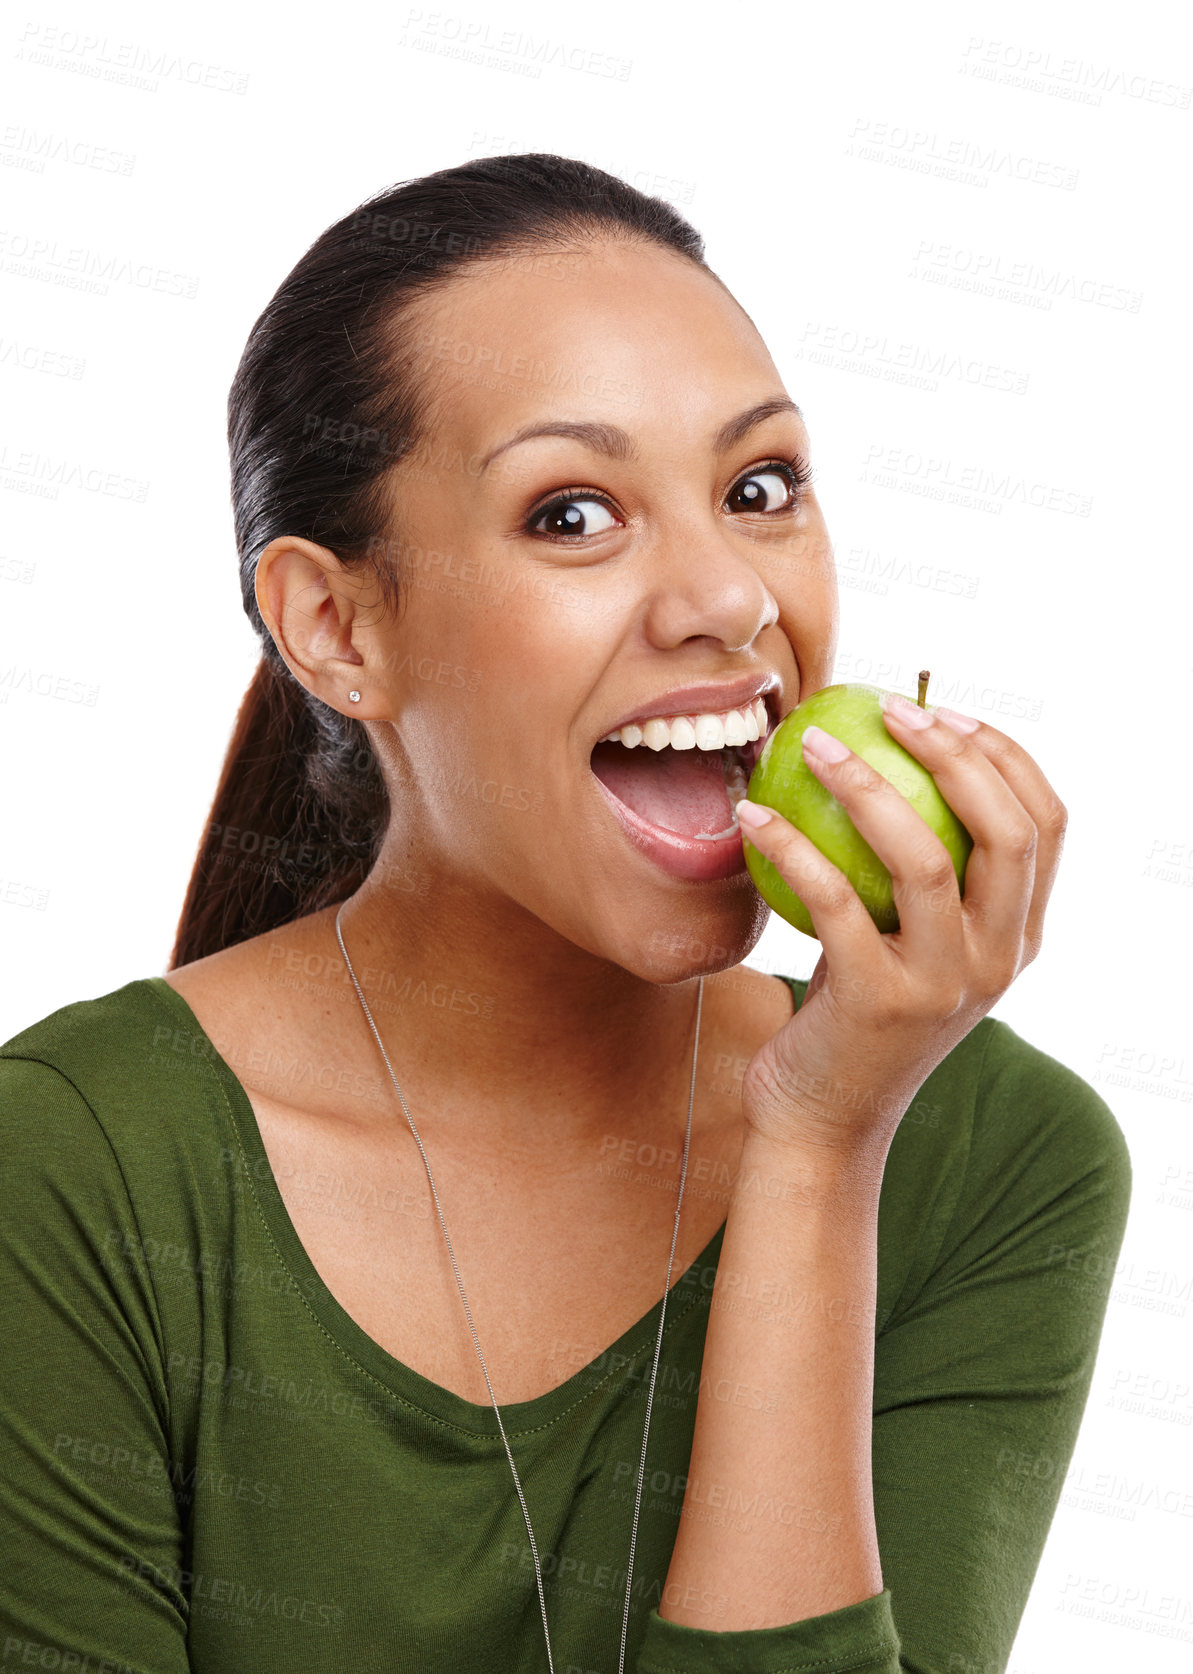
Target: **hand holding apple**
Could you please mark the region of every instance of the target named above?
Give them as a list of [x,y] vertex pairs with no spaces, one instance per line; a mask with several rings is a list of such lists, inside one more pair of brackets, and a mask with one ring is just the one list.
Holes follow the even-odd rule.
[[[1021,746],[995,728],[943,710],[931,711],[887,693],[880,718],[896,742],[923,767],[970,841],[961,898],[956,857],[904,794],[863,757],[828,736],[804,729],[800,741],[802,761],[844,812],[889,875],[899,929],[882,934],[857,890],[809,836],[781,814],[743,799],[737,811],[748,840],[807,911],[823,950],[799,1009],[753,1056],[743,1080],[743,1111],[748,1127],[782,1150],[817,1164],[843,1157],[877,1184],[898,1121],[929,1073],[990,1008],[1039,951],[1044,914],[1059,861],[1068,814],[1037,764]],[[819,755],[820,742],[837,747]]]
[[[890,873],[852,822],[844,806],[804,760],[801,744],[807,727],[815,725],[831,733],[898,790],[945,845],[953,861],[960,888],[973,840],[938,790],[930,772],[894,738],[883,723],[883,690],[864,683],[830,685],[815,692],[786,716],[772,734],[752,772],[746,795],[753,803],[776,810],[807,837],[847,877],[881,932],[893,932],[900,927]],[[760,894],[777,914],[809,937],[817,934],[806,906],[764,855],[748,841],[744,850],[748,870]],[[927,687],[927,671],[920,675],[920,706]]]

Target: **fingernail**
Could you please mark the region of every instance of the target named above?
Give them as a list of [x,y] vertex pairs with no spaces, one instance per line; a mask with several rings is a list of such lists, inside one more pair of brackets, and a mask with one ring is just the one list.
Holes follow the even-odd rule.
[[897,693],[887,693],[882,700],[882,711],[912,729],[922,729],[931,725],[933,716],[937,711],[931,713]]
[[948,708],[938,708],[935,712],[938,717],[956,731],[967,734],[976,730],[980,723],[974,719]]
[[833,763],[845,760],[849,754],[848,748],[835,737],[818,726],[808,725],[802,735],[803,748],[822,761]]
[[768,823],[772,817],[772,810],[755,804],[744,798],[736,804],[736,811],[738,819],[749,827],[758,828]]

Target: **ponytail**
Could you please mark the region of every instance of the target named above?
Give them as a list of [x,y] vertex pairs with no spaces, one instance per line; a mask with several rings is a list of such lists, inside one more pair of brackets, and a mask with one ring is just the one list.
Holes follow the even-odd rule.
[[[370,870],[386,807],[385,791],[363,726],[336,714],[328,736],[321,737],[313,699],[278,659],[264,655],[242,700],[183,905],[168,969],[192,962],[349,896]],[[356,830],[328,828],[338,761],[343,801],[356,804]]]

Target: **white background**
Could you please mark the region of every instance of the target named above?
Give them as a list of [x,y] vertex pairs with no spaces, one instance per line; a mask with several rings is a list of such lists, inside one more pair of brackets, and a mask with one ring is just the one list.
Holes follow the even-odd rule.
[[[1193,1634],[1193,1335],[1193,1050],[1182,958],[1193,930],[1193,825],[1184,724],[1189,707],[1189,177],[1193,53],[1179,5],[738,7],[708,26],[639,4],[426,7],[259,8],[218,0],[182,17],[147,6],[54,3],[50,10],[12,10],[0,36],[3,81],[0,376],[7,398],[0,438],[0,720],[12,812],[0,840],[0,1039],[60,1006],[164,970],[187,879],[256,644],[240,606],[227,488],[225,395],[252,321],[321,229],[384,186],[485,154],[546,149],[590,160],[675,203],[705,235],[707,257],[756,322],[811,429],[821,500],[835,538],[843,614],[837,677],[913,690],[917,669],[933,669],[930,697],[1000,725],[1035,755],[1071,812],[1043,953],[994,1013],[1098,1087],[1125,1127],[1136,1189],[1084,1427],[1010,1666],[1013,1674],[1058,1667],[1185,1669]],[[807,976],[819,948],[775,917],[750,964]]]

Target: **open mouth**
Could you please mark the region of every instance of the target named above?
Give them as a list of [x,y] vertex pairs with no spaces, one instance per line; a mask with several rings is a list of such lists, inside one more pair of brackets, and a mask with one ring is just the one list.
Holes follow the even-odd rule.
[[736,803],[746,794],[747,782],[766,739],[762,737],[745,745],[706,750],[665,747],[657,752],[642,746],[631,749],[615,742],[602,741],[592,749],[591,769],[606,791],[641,823],[678,838],[701,842],[725,841],[737,835]]
[[[745,796],[751,774],[780,721],[780,690],[770,685],[755,702],[755,726],[746,720],[746,732],[766,728],[750,742],[710,750],[674,748],[671,743],[656,751],[641,737],[636,745],[625,745],[614,735],[594,742],[589,764],[600,797],[622,835],[642,858],[672,876],[690,882],[714,882],[744,874],[748,868],[738,817],[738,802]],[[694,731],[696,716],[685,716]]]
[[778,721],[778,695],[765,694],[768,724],[765,733],[749,743],[713,749],[628,747],[615,740],[603,739],[592,748],[590,766],[602,800],[633,850],[661,871],[688,882],[710,882],[729,879],[748,870],[736,813],[737,802],[746,794],[749,777]]

